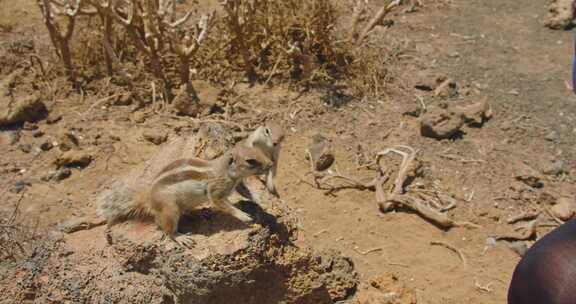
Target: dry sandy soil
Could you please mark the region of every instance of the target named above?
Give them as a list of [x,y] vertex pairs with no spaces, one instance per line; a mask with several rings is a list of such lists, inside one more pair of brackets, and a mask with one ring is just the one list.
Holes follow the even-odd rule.
[[[239,85],[239,96],[257,111],[274,112],[281,105],[296,115],[282,115],[288,134],[282,155],[278,181],[281,198],[297,213],[301,226],[296,243],[322,249],[335,249],[352,258],[363,282],[393,273],[418,303],[505,303],[508,284],[519,256],[504,242],[489,243],[489,235],[512,232],[514,227],[506,219],[525,211],[545,209],[562,197],[574,198],[574,121],[576,113],[576,99],[564,82],[570,80],[572,38],[570,32],[549,30],[542,25],[547,1],[454,0],[450,1],[424,1],[426,5],[413,11],[395,14],[392,28],[374,33],[381,36],[381,44],[391,40],[400,50],[394,61],[395,87],[381,100],[352,100],[340,107],[327,106],[316,92],[301,94],[282,88],[257,87],[249,89]],[[19,217],[41,235],[69,217],[94,213],[93,197],[107,180],[148,159],[158,147],[142,138],[142,134],[151,130],[176,138],[180,130],[189,128],[189,121],[149,115],[144,120],[124,106],[93,106],[99,98],[87,98],[71,93],[68,97],[47,102],[50,117],[63,117],[59,122],[48,124],[45,119],[37,123],[38,130],[23,130],[18,144],[0,143],[0,210],[9,215],[19,200]],[[304,151],[316,131],[332,139],[338,169],[346,175],[369,179],[375,172],[358,168],[358,162],[371,158],[378,151],[394,145],[408,145],[418,150],[423,172],[415,181],[421,189],[446,194],[456,202],[456,208],[446,212],[455,220],[473,222],[482,228],[457,227],[444,231],[415,214],[403,211],[380,213],[373,191],[348,189],[329,194],[312,186]],[[420,136],[418,119],[406,113],[420,109],[419,95],[428,108],[438,107],[438,97],[414,87],[442,75],[455,79],[462,101],[469,102],[488,100],[494,116],[480,127],[464,127],[458,138],[441,140]],[[35,49],[49,51],[48,38],[34,1],[4,1],[0,13],[0,22],[11,25],[11,30],[0,31],[0,43],[7,45],[15,41],[34,41]],[[41,179],[53,170],[58,148],[41,151],[40,144],[57,140],[64,131],[72,131],[95,159],[84,169],[73,169],[70,177],[57,182]],[[454,251],[430,242],[448,243],[462,252],[465,264]],[[541,188],[519,179],[527,175],[540,180]],[[538,228],[539,238],[551,228]],[[550,174],[553,169],[565,171],[560,175]],[[26,191],[16,192],[22,184]],[[32,150],[25,154],[27,144]],[[52,83],[56,87],[65,83]]]

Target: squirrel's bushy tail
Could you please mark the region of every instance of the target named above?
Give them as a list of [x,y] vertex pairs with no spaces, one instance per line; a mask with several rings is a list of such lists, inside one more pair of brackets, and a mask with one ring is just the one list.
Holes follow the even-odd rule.
[[97,209],[98,215],[106,218],[108,225],[110,225],[122,220],[130,218],[139,218],[146,217],[151,215],[150,205],[147,201],[147,196],[141,194],[141,191],[131,191],[127,189],[120,190],[117,188],[113,189],[109,189],[105,191],[99,196]]

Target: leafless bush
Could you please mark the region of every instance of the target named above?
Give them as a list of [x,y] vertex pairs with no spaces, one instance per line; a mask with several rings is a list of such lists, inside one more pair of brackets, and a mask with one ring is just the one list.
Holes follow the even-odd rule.
[[[227,0],[222,2],[223,7],[226,13],[225,18],[227,31],[223,31],[224,40],[228,45],[228,50],[226,55],[232,66],[240,65],[244,69],[246,77],[252,82],[261,79],[268,81],[273,77],[288,78],[300,80],[307,80],[313,77],[315,72],[333,68],[343,50],[338,49],[336,36],[333,31],[338,16],[335,8],[329,0],[287,0],[283,1],[233,0]],[[241,64],[236,61],[238,54],[241,58]]]
[[[174,95],[172,91],[174,85],[166,74],[167,67],[166,58],[171,55],[175,56],[179,59],[180,69],[180,81],[191,101],[196,102],[198,98],[190,79],[190,62],[207,36],[214,19],[214,12],[202,16],[196,25],[191,30],[187,23],[192,15],[190,11],[181,16],[177,16],[176,0],[38,0],[45,24],[57,53],[62,60],[68,76],[72,82],[77,83],[77,71],[74,66],[72,51],[70,45],[75,28],[80,16],[89,16],[92,23],[92,17],[99,16],[100,23],[94,36],[101,37],[101,47],[93,46],[87,49],[101,48],[108,76],[114,76],[116,64],[116,73],[132,86],[132,78],[124,66],[123,56],[119,56],[116,42],[123,37],[128,37],[128,45],[122,45],[120,53],[127,49],[134,48],[139,56],[146,58],[150,64],[152,75],[162,83],[162,95],[166,101],[171,101]],[[86,48],[82,48],[80,52],[87,53]]]
[[[175,109],[184,98],[184,109],[198,104],[199,99],[192,83],[194,77],[222,83],[237,80],[241,73],[251,84],[258,82],[266,84],[288,82],[307,86],[315,83],[332,84],[357,77],[365,78],[367,70],[371,73],[369,82],[378,82],[387,78],[386,71],[372,71],[371,64],[385,64],[375,56],[366,56],[364,48],[371,45],[367,38],[377,26],[386,25],[384,18],[399,4],[399,0],[389,0],[370,17],[364,1],[356,1],[351,29],[336,32],[336,25],[343,17],[330,0],[221,0],[222,17],[216,18],[214,11],[200,16],[198,3],[179,4],[177,0],[37,0],[50,36],[70,80],[77,84],[80,74],[82,82],[104,76],[104,72],[117,83],[127,85],[130,92],[137,96],[140,89],[155,91],[157,86],[165,103],[174,101]],[[193,115],[199,112],[185,110],[184,114]],[[91,68],[93,77],[86,77]],[[83,35],[73,39],[79,32]],[[179,86],[178,94],[173,90]]]
[[32,244],[32,242],[35,238],[35,231],[21,222],[19,206],[23,196],[21,196],[17,202],[13,211],[9,213],[1,214],[0,212],[0,261],[16,261],[26,256]]

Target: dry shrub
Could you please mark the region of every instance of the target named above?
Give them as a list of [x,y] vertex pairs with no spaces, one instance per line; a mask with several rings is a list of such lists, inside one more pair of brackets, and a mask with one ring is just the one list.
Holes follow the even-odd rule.
[[[349,80],[354,92],[360,94],[377,93],[382,83],[390,79],[386,66],[389,56],[378,56],[382,49],[366,50],[372,46],[366,39],[375,28],[384,24],[383,19],[393,7],[397,6],[398,0],[387,1],[373,16],[362,9],[368,17],[354,22],[353,30],[336,31],[336,24],[343,19],[342,10],[338,10],[331,0],[222,0],[217,18],[194,2],[167,0],[37,0],[45,18],[45,23],[57,53],[63,64],[69,79],[76,85],[86,89],[87,83],[109,76],[115,84],[124,85],[138,99],[142,96],[148,96],[152,87],[167,102],[173,102],[177,106],[184,95],[184,106],[178,109],[182,114],[194,115],[199,112],[189,105],[197,105],[198,97],[191,81],[196,78],[224,84],[243,78],[253,84],[257,82],[268,84],[292,83],[298,86],[326,88]],[[356,5],[365,4],[359,0]]]
[[333,71],[336,67],[336,63],[342,51],[338,49],[334,32],[334,26],[338,18],[337,13],[330,0],[271,0],[267,1],[247,0],[223,1],[225,16],[225,22],[219,32],[225,51],[220,56],[220,60],[226,60],[231,68],[236,70],[242,69],[246,77],[252,82],[259,80],[266,81],[272,77],[281,81],[289,79],[296,80],[310,80],[325,71]]
[[20,217],[19,205],[21,201],[22,197],[18,201],[13,211],[8,213],[0,213],[0,261],[10,261],[15,262],[27,256],[37,238],[35,229],[30,225],[23,223]]

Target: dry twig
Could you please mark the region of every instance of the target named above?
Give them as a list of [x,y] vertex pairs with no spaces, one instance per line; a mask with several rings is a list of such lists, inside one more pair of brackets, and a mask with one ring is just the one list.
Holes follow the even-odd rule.
[[515,230],[523,230],[523,232],[510,234],[492,235],[491,237],[495,240],[517,241],[518,240],[528,240],[537,237],[537,230],[536,232],[538,220],[539,219],[535,219],[525,225],[516,228]]
[[467,266],[467,261],[462,251],[451,245],[442,241],[431,241],[430,244],[444,247],[456,253],[459,257],[465,269]]

